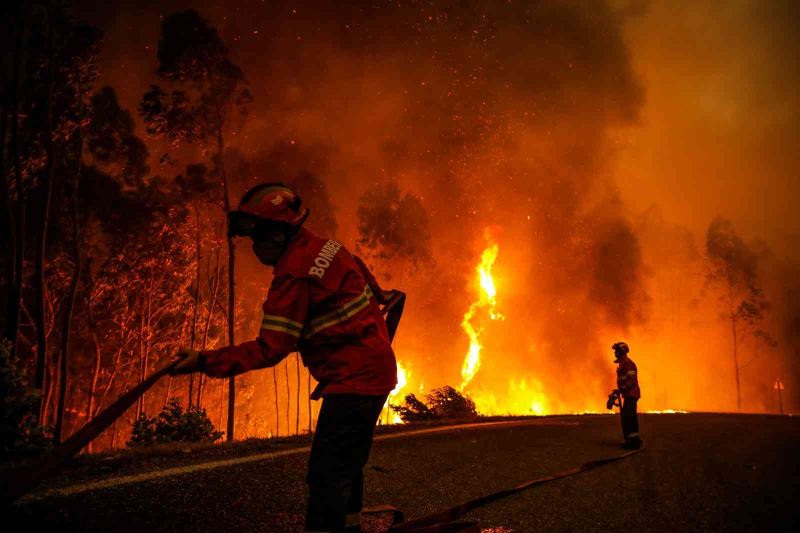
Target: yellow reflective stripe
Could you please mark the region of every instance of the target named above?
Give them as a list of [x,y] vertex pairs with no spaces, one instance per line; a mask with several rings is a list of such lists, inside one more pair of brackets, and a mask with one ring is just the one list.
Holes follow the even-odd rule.
[[636,373],[636,371],[629,371],[628,374],[631,375],[635,375]]
[[367,284],[364,290],[359,296],[347,303],[340,309],[321,316],[311,321],[310,328],[303,336],[309,337],[317,333],[322,330],[345,321],[364,309],[369,305],[369,300],[372,295],[372,291]]
[[282,332],[294,337],[301,338],[301,333],[297,332],[297,331],[283,326],[271,324],[265,324],[267,325],[262,324],[261,330],[268,330]]
[[296,337],[300,337],[302,332],[303,326],[301,323],[278,316],[265,314],[262,320],[261,329],[263,329],[284,332]]

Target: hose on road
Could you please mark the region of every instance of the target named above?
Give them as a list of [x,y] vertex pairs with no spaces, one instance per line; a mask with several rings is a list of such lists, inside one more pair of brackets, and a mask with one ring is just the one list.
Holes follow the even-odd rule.
[[604,465],[622,460],[643,451],[644,447],[621,454],[590,461],[573,468],[525,482],[512,488],[502,490],[472,499],[440,512],[403,522],[403,514],[394,508],[387,506],[365,510],[364,514],[393,512],[396,523],[390,527],[389,533],[481,533],[480,523],[476,521],[460,521],[461,517],[473,510],[489,503],[525,490],[531,487],[591,470]]

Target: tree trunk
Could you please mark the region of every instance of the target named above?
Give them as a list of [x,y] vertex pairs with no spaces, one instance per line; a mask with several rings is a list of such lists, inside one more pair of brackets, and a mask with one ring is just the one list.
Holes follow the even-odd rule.
[[49,216],[53,187],[55,164],[52,117],[53,113],[53,94],[55,79],[55,36],[53,7],[52,3],[48,3],[48,22],[47,39],[48,75],[45,106],[45,124],[42,138],[46,156],[45,168],[42,176],[43,180],[42,188],[44,192],[42,211],[42,218],[38,236],[35,258],[35,277],[34,281],[37,298],[36,314],[37,342],[37,355],[35,388],[44,391],[45,368],[47,349],[47,337],[45,329],[45,302],[46,296],[45,269],[47,233],[49,224]]
[[[273,373],[274,395],[275,401],[276,423],[275,436],[277,437],[279,434],[279,419],[280,421],[279,412],[279,394],[277,376],[277,367],[273,366]],[[288,427],[287,432],[288,434]]]
[[46,378],[44,382],[45,389],[46,391],[42,400],[41,415],[41,425],[50,425],[49,423],[51,415],[51,407],[54,390],[54,383],[56,383],[58,366],[51,364],[46,364],[45,366]]
[[224,403],[225,395],[225,385],[224,381],[221,381],[220,386],[220,401],[219,403],[220,407],[218,428],[221,428],[223,423],[225,402]]
[[[149,287],[147,299],[147,310],[146,331],[145,342],[144,363],[143,365],[140,383],[145,381],[147,377],[149,366],[149,356],[151,348],[151,342],[153,329],[152,322],[152,304],[154,287],[153,289],[153,273],[152,268],[149,270],[150,276]],[[140,399],[142,403],[142,408],[143,410],[145,399],[145,394],[142,394]]]
[[297,376],[296,385],[296,415],[295,434],[299,435],[300,408],[300,380],[301,376],[300,365],[300,356],[299,352],[295,352],[296,370],[296,378]]
[[194,404],[196,406],[199,408],[201,406],[202,398],[202,394],[204,383],[204,377],[201,372],[198,376],[196,391],[197,390],[196,398]]
[[290,433],[290,418],[291,398],[289,376],[289,361],[288,356],[285,360],[284,370],[285,368],[286,394],[286,399],[287,403],[286,412],[286,423],[287,435],[291,434]]
[[114,450],[118,431],[118,423],[120,419],[116,419],[112,425],[111,432],[111,434],[110,449]]
[[[78,136],[77,165],[72,195],[72,228],[73,250],[75,265],[75,272],[70,284],[64,311],[60,365],[59,395],[55,433],[56,442],[60,443],[63,438],[63,424],[68,376],[69,344],[73,312],[82,266],[79,247],[79,229],[78,192],[81,176],[82,153],[84,140],[82,128],[79,124],[77,130]],[[83,117],[83,95],[79,90],[79,119]],[[78,87],[82,86],[79,71],[78,76]]]
[[[232,237],[227,236],[228,258],[228,327],[229,347],[234,346],[235,342],[234,332],[235,318],[235,245]],[[218,146],[217,162],[223,182],[225,217],[231,209],[229,186],[224,164],[224,140],[222,130],[221,110],[218,110],[217,146]],[[227,438],[228,442],[234,440],[235,382],[235,377],[230,377],[228,383],[228,405]]]
[[[78,283],[81,277],[81,258],[79,242],[80,232],[78,225],[78,189],[81,177],[81,154],[83,150],[83,134],[79,125],[78,130],[78,168],[75,175],[75,182],[72,193],[72,253],[75,257],[75,273],[70,282],[64,313],[64,323],[61,338],[61,380],[59,384],[58,401],[58,410],[56,417],[55,437],[57,442],[61,443],[64,427],[64,410],[66,406],[69,359],[69,339],[72,326],[72,313],[75,306],[75,298],[78,293]],[[80,85],[80,75],[77,81]],[[80,95],[81,101],[84,96]]]
[[[196,240],[195,244],[196,250],[196,290],[193,307],[193,312],[191,328],[190,345],[191,350],[195,348],[196,334],[196,328],[198,311],[200,296],[200,277],[201,263],[200,240],[200,216],[199,209],[195,203],[194,208],[196,220]],[[194,373],[189,375],[188,407],[191,408],[193,399],[194,377]]]
[[[202,343],[201,344],[201,350],[205,350],[207,346],[207,341],[214,310],[215,308],[214,303],[217,299],[220,286],[220,266],[219,261],[220,259],[219,248],[216,249],[216,262],[215,275],[212,283],[211,290],[212,296],[209,303],[208,309],[208,313],[204,327]],[[198,392],[197,405],[200,406],[202,402],[202,395],[205,381],[201,373],[198,388]]]
[[[139,383],[142,383],[146,378],[149,359],[150,311],[151,309],[153,272],[151,266],[148,271],[148,286],[142,302],[142,312],[140,320],[140,370]],[[137,419],[142,417],[145,398],[144,393],[137,402]]]
[[168,376],[167,387],[164,404],[163,403],[162,410],[164,407],[165,409],[168,404],[171,397],[172,388],[174,379],[172,375]]
[[[140,370],[140,375],[139,382],[143,381],[144,367],[144,301],[142,301],[142,307],[140,319],[139,334],[139,357],[138,355]],[[141,418],[143,407],[143,399],[139,398],[137,402],[136,415],[136,419]]]
[[[86,414],[88,424],[94,418],[95,402],[95,397],[101,366],[101,353],[96,335],[93,330],[91,333],[95,350],[95,364],[90,384]],[[87,446],[86,451],[91,454],[93,450],[93,444],[91,441]],[[90,318],[90,328],[92,322]]]
[[13,340],[16,335],[16,324],[12,322],[12,317],[15,312],[14,293],[14,282],[16,278],[15,268],[16,264],[15,256],[16,246],[14,212],[14,207],[12,196],[11,182],[6,167],[6,143],[8,124],[8,110],[4,104],[0,109],[0,176],[2,182],[3,230],[2,240],[4,247],[6,290],[6,314],[3,337]]
[[737,411],[741,411],[741,400],[740,383],[738,359],[738,344],[736,322],[736,318],[734,314],[731,314],[731,322],[733,342],[733,354],[735,374],[737,398]]
[[124,322],[120,324],[121,328],[120,337],[121,343],[116,352],[111,368],[111,373],[105,387],[102,395],[98,401],[96,411],[92,416],[95,416],[106,399],[112,387],[121,365],[120,363],[124,348],[124,343],[126,327]]
[[[22,41],[24,30],[24,19],[22,11],[22,3],[19,3],[17,15],[17,35],[15,41],[15,47],[13,65],[13,74],[14,80],[11,86],[11,116],[10,149],[13,162],[16,191],[16,217],[11,213],[14,208],[13,202],[8,202],[9,218],[16,224],[8,228],[15,239],[12,244],[14,248],[8,250],[9,256],[13,258],[13,277],[8,278],[8,291],[6,333],[7,338],[12,342],[11,355],[15,354],[17,350],[19,341],[19,321],[21,302],[23,275],[23,258],[25,247],[25,194],[21,168],[21,159],[19,147],[19,88],[21,76],[21,56],[23,52]],[[11,191],[9,186],[9,201]]]

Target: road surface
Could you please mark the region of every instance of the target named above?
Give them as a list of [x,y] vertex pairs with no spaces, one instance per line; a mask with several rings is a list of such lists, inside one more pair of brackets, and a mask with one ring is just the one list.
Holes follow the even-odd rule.
[[[800,419],[783,416],[704,414],[641,415],[641,431],[647,448],[638,455],[590,471],[544,484],[475,511],[467,518],[480,519],[482,527],[519,532],[554,531],[564,532],[789,531],[800,529]],[[147,468],[128,465],[123,473],[64,476],[14,507],[10,518],[27,531],[36,526],[65,531],[220,532],[224,531],[281,532],[302,531],[306,488],[304,483],[307,449],[301,446],[272,452],[248,449],[245,456],[198,457]],[[406,511],[410,518],[442,510],[468,499],[568,469],[592,460],[621,453],[619,418],[600,415],[550,418],[404,435],[391,435],[376,441],[366,473],[367,505],[390,503]]]

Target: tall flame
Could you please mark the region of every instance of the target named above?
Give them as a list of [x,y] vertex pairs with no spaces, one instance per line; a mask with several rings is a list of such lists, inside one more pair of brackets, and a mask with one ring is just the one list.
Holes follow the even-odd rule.
[[384,408],[387,414],[387,423],[398,424],[403,422],[397,413],[395,413],[388,407],[393,403],[392,400],[396,398],[408,383],[408,378],[410,377],[410,373],[402,366],[399,360],[397,360],[397,384],[394,389],[390,392],[389,396],[386,401]]
[[462,366],[462,382],[459,390],[463,391],[480,369],[481,362],[480,355],[482,348],[480,337],[483,330],[480,326],[476,325],[474,320],[478,309],[488,308],[488,313],[491,320],[500,320],[504,318],[496,309],[496,289],[492,273],[492,268],[498,256],[499,248],[497,244],[492,243],[482,252],[480,264],[476,267],[477,280],[481,289],[478,300],[473,302],[463,318],[461,325],[470,340],[470,346]]

